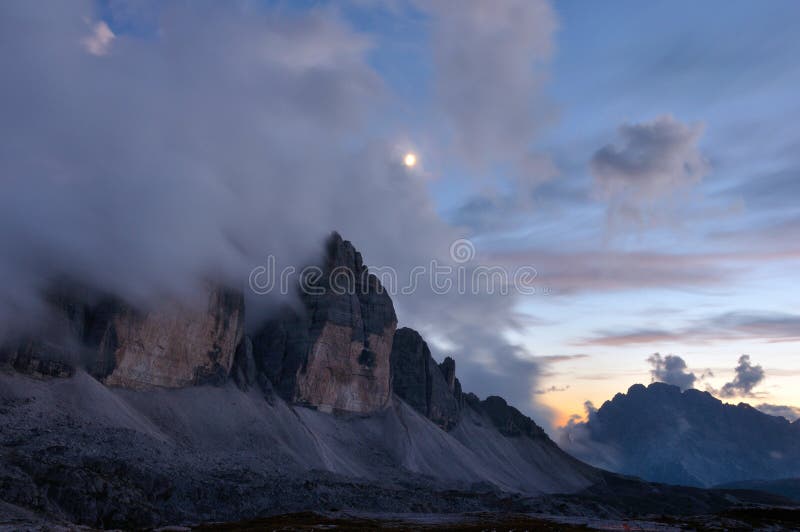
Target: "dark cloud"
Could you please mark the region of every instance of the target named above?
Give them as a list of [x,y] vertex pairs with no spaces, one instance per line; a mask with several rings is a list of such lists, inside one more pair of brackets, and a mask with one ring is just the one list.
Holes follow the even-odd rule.
[[794,406],[782,405],[776,405],[763,403],[756,406],[757,409],[769,415],[783,417],[790,421],[794,421],[800,418],[800,408]]
[[648,122],[625,124],[619,127],[618,133],[621,141],[620,145],[610,144],[598,150],[591,159],[590,166],[595,182],[595,187],[601,196],[608,201],[612,213],[642,221],[652,210],[663,207],[666,200],[697,183],[709,171],[709,165],[699,150],[697,144],[703,131],[703,124],[684,124],[666,114]]
[[672,355],[663,356],[658,353],[655,353],[646,360],[652,365],[651,374],[652,382],[662,382],[680,387],[683,390],[693,388],[697,378],[695,374],[688,371],[686,363],[680,356]]
[[773,342],[795,341],[800,339],[800,316],[791,314],[767,312],[763,313],[742,311],[725,313],[707,318],[695,320],[687,326],[670,330],[657,328],[642,328],[618,331],[599,331],[592,337],[576,342],[579,345],[596,345],[615,346],[647,343],[682,342],[704,343],[727,340],[756,339]]
[[555,170],[543,171],[539,174],[542,178],[533,189],[515,186],[513,192],[506,194],[489,191],[470,197],[450,213],[449,218],[455,225],[467,227],[474,233],[513,229],[517,230],[522,226],[537,228],[551,224],[557,219],[561,225],[565,222],[561,215],[572,215],[578,210],[591,205],[589,187],[579,180],[560,176],[554,180],[547,177],[555,174]]
[[550,393],[558,392],[562,392],[567,390],[571,387],[568,385],[560,387],[554,385],[547,388],[538,389],[533,392],[538,395],[544,395]]
[[619,449],[614,446],[595,440],[588,422],[596,421],[597,409],[592,402],[587,400],[584,404],[585,421],[578,415],[572,416],[564,426],[559,428],[556,438],[561,447],[574,456],[600,467],[610,470],[616,470],[622,461]]
[[735,376],[733,381],[726,383],[719,391],[720,397],[732,397],[736,396],[749,397],[753,396],[752,389],[764,380],[766,374],[760,365],[752,366],[749,355],[741,355],[738,361],[738,365],[735,369]]

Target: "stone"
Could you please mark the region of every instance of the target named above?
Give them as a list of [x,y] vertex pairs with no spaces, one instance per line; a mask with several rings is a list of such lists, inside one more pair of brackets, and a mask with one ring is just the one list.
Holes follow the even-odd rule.
[[88,291],[65,283],[56,290],[51,291],[47,298],[51,312],[36,331],[23,340],[0,349],[0,363],[21,372],[35,376],[66,377],[73,375],[76,367],[84,367],[88,373],[108,385],[129,388],[140,388],[152,386],[177,387],[205,384],[219,385],[226,381],[232,366],[234,354],[243,336],[244,316],[243,294],[215,286],[208,286],[206,302],[197,308],[172,304],[147,312],[138,310],[116,298],[91,296]]
[[443,375],[451,394],[454,390],[455,386],[455,360],[448,356],[438,365]]
[[142,312],[116,300],[103,301],[91,311],[91,323],[88,329],[87,342],[92,354],[88,366],[89,371],[108,385],[135,389],[152,386],[175,388],[203,384],[221,384],[226,380],[233,364],[234,354],[243,337],[244,319],[244,303],[242,294],[219,287],[209,288],[207,303],[201,308],[187,308],[183,306],[169,305],[150,312]]
[[460,382],[456,387],[455,370],[455,362],[449,357],[440,365],[435,362],[426,343],[416,330],[401,327],[395,334],[391,357],[394,393],[416,410],[430,419],[446,431],[454,428],[460,419],[461,397]]
[[253,353],[257,369],[270,380],[276,392],[288,401],[317,408],[324,411],[372,412],[382,409],[390,402],[391,393],[390,356],[397,320],[391,299],[375,276],[364,266],[362,257],[349,241],[344,241],[338,233],[333,233],[327,241],[321,276],[317,279],[307,279],[299,293],[300,309],[286,308],[262,326],[253,337]]

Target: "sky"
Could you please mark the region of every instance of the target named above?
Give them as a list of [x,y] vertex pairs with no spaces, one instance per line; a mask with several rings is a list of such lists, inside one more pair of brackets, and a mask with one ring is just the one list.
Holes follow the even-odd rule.
[[[465,390],[504,396],[550,429],[636,384],[658,380],[709,391],[725,401],[800,408],[800,319],[797,269],[800,258],[800,103],[800,35],[796,30],[800,4],[792,0],[703,2],[460,1],[167,3],[88,1],[71,3],[4,2],[0,6],[1,62],[6,82],[0,90],[3,186],[0,202],[0,303],[4,335],[31,325],[42,313],[41,294],[57,279],[76,279],[146,306],[165,296],[190,297],[209,276],[235,283],[272,253],[283,264],[307,264],[327,232],[336,228],[362,251],[369,266],[396,268],[401,279],[416,266],[439,260],[473,274],[481,266],[536,269],[534,281],[507,293],[442,294],[428,286],[394,297],[401,325],[415,326],[429,339],[436,357],[454,356]],[[468,243],[468,261],[452,255],[456,241]],[[418,157],[414,167],[402,164],[407,152]]]

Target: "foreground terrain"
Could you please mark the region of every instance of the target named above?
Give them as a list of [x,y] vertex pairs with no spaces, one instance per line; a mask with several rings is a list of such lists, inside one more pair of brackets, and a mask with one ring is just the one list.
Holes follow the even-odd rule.
[[[346,520],[348,527],[381,525],[399,527],[463,527],[451,521],[506,522],[547,519],[575,526],[596,526],[644,516],[717,514],[737,509],[791,504],[783,498],[754,492],[670,487],[612,475],[564,458],[518,439],[502,436],[486,418],[465,418],[451,434],[441,430],[395,397],[391,408],[369,416],[328,414],[284,403],[279,397],[266,398],[259,391],[244,392],[233,386],[141,391],[110,389],[80,371],[73,378],[40,380],[16,374],[0,373],[0,517],[0,523],[12,529],[58,523],[107,528],[149,527],[229,522],[228,529],[266,526],[286,521],[287,526],[305,527],[319,520]],[[491,455],[478,455],[485,446],[504,446]],[[526,449],[546,453],[540,457],[522,453]],[[269,519],[248,524],[241,519]],[[290,515],[311,510],[321,514]],[[408,524],[414,515],[423,521]]]

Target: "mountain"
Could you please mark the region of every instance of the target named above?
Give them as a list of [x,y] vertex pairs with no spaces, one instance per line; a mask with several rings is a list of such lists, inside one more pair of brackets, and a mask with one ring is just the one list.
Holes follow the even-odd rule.
[[76,368],[82,368],[107,385],[138,389],[156,386],[175,388],[225,380],[232,367],[235,352],[242,340],[244,328],[244,299],[242,293],[209,284],[203,300],[194,307],[169,303],[160,308],[143,311],[113,297],[90,293],[78,287],[70,286],[49,294],[50,312],[39,333],[0,347],[0,363],[23,373],[39,376],[67,377],[73,374]]
[[461,390],[452,358],[437,364],[422,336],[408,328],[398,329],[393,303],[351,243],[334,234],[328,239],[321,275],[299,293],[299,302],[277,311],[269,321],[246,333],[244,297],[239,292],[211,284],[196,306],[169,304],[144,310],[114,298],[71,287],[50,295],[52,314],[40,333],[6,344],[0,354],[0,514],[36,516],[99,527],[145,527],[171,523],[234,520],[299,510],[341,508],[374,512],[440,512],[493,510],[520,506],[522,498],[581,492],[606,481],[602,473],[565,453],[531,420],[498,396],[482,399]]
[[314,407],[325,412],[342,411],[364,413],[376,412],[386,407],[391,397],[390,356],[397,320],[392,301],[375,276],[370,273],[352,244],[335,233],[328,239],[321,277],[308,280],[300,295],[300,307],[285,309],[256,332],[252,341],[256,380],[248,379],[248,386],[259,380],[270,382],[282,398],[290,402]]
[[646,387],[640,384],[631,386],[626,394],[619,394],[590,414],[587,422],[568,425],[560,442],[563,448],[582,460],[620,473],[638,476],[648,480],[673,484],[705,487],[754,479],[771,480],[800,475],[800,423],[765,414],[743,403],[737,405],[725,404],[708,393],[690,389],[682,392],[678,387],[656,382]]

